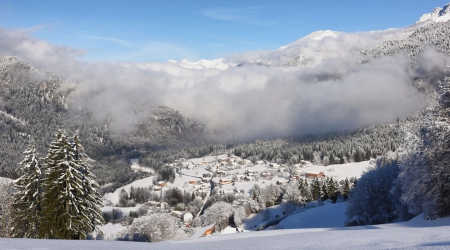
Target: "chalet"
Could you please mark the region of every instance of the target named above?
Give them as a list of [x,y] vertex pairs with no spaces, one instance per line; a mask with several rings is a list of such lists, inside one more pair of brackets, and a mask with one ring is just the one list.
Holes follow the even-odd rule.
[[271,174],[267,172],[264,172],[260,174],[261,178],[268,178],[272,175]]
[[181,211],[173,211],[172,210],[171,215],[177,218],[181,219],[183,214],[182,213]]
[[220,178],[219,183],[223,185],[225,184],[229,184],[233,181],[230,179],[221,179]]
[[294,180],[298,180],[302,177],[299,175],[291,175],[291,179]]
[[235,175],[234,174],[233,179],[238,180],[243,180],[245,176],[246,175]]
[[215,172],[217,173],[216,174],[221,177],[224,176],[228,175],[227,174],[225,171],[219,170]]
[[190,237],[193,239],[206,236],[212,234],[215,230],[215,224],[213,224],[197,229],[197,231]]
[[195,165],[191,163],[189,163],[186,165],[186,169],[191,170],[195,168]]
[[186,224],[191,224],[193,220],[193,216],[192,213],[188,212],[184,214],[183,217],[183,222]]
[[187,183],[194,185],[196,184],[196,181],[192,180]]
[[157,186],[162,187],[166,187],[167,185],[167,183],[163,181],[160,181],[156,183]]
[[202,236],[203,237],[209,235],[210,235],[215,232],[215,224],[211,224],[213,225],[208,226],[204,232]]
[[303,166],[307,166],[312,165],[312,163],[308,161],[302,160],[301,159],[300,164]]
[[159,186],[155,185],[153,188],[153,191],[160,191],[162,188]]
[[229,162],[233,163],[234,162],[238,163],[239,162],[241,161],[241,158],[237,156],[233,156],[229,157]]
[[275,169],[277,169],[281,166],[279,164],[275,163],[270,163],[269,165]]
[[283,185],[284,183],[284,181],[277,181],[276,184],[279,185]]
[[306,173],[306,177],[309,178],[324,178],[325,176],[323,172],[319,172],[321,173]]
[[258,165],[263,165],[266,163],[264,161],[260,160],[255,162],[257,166]]
[[245,176],[244,179],[246,181],[254,181],[254,177],[252,176]]

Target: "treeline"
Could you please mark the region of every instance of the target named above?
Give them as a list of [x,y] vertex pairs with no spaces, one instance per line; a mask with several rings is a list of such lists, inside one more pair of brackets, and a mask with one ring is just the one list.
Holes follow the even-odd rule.
[[389,151],[394,151],[403,143],[403,138],[400,131],[404,125],[415,118],[410,118],[403,121],[398,120],[390,123],[361,129],[352,132],[318,135],[309,135],[293,139],[257,140],[252,143],[237,146],[233,149],[233,153],[238,156],[249,159],[253,161],[262,160],[284,164],[295,164],[302,160],[310,161],[316,164],[330,165],[331,164],[342,164],[350,162],[357,162],[367,160],[383,154]]
[[406,39],[387,41],[368,49],[362,51],[361,55],[369,55],[375,58],[380,58],[386,56],[391,56],[402,52],[410,58],[413,67],[417,66],[417,57],[427,48],[433,48],[439,52],[449,55],[450,53],[450,48],[449,44],[450,40],[449,36],[447,35],[450,31],[450,22],[435,22],[414,30]]

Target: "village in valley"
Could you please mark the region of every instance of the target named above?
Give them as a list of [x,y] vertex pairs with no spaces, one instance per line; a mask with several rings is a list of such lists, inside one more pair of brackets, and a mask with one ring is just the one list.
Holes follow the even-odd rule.
[[[203,231],[197,236],[201,236],[207,231],[212,232],[210,227],[201,227],[201,223],[193,223],[200,215],[206,202],[211,194],[220,195],[246,196],[251,197],[255,184],[262,188],[272,185],[282,186],[293,182],[297,183],[301,178],[312,182],[317,179],[321,183],[326,177],[341,181],[353,177],[359,178],[371,163],[367,161],[325,166],[314,164],[308,161],[302,160],[295,164],[282,164],[260,160],[254,162],[240,157],[228,154],[221,154],[214,156],[192,159],[181,158],[164,166],[174,170],[175,178],[173,182],[165,181],[156,181],[156,176],[152,169],[139,165],[138,159],[133,159],[131,167],[134,171],[142,171],[150,173],[150,176],[133,182],[104,195],[104,206],[101,210],[105,213],[119,210],[125,217],[130,214],[146,214],[143,209],[155,210],[169,214],[178,221],[178,226],[190,235],[199,230]],[[172,192],[176,190],[186,196],[202,198],[201,208],[191,212],[187,204],[171,202],[160,198],[165,196],[167,192]],[[125,191],[130,199],[132,191],[145,188],[148,200],[145,204],[135,203],[125,206],[119,202]],[[244,221],[240,228],[246,231],[255,229],[257,225],[264,222],[261,216],[261,218],[255,219],[247,226]],[[114,232],[124,227],[107,225],[100,227],[110,238],[114,238]],[[284,212],[275,210],[273,217],[279,218]],[[234,229],[222,230],[223,233],[234,231]],[[249,218],[258,216],[254,214],[249,216]]]

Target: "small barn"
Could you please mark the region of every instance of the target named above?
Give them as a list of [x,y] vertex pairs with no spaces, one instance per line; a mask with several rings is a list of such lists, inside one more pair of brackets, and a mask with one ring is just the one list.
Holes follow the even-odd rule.
[[306,177],[309,178],[324,178],[325,176],[323,172],[318,172],[320,173],[306,173]]
[[230,179],[221,179],[220,178],[219,183],[223,185],[225,184],[229,184],[232,183],[232,180]]

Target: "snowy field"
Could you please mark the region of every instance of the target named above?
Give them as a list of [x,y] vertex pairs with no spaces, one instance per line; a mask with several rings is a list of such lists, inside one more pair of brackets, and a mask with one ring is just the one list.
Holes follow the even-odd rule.
[[409,222],[379,225],[345,228],[322,228],[274,230],[255,232],[234,233],[219,235],[214,235],[202,238],[154,243],[121,242],[115,241],[83,241],[49,240],[17,239],[4,238],[0,239],[0,245],[2,249],[94,249],[100,250],[127,249],[159,249],[170,250],[193,249],[198,250],[221,249],[244,249],[248,250],[275,249],[394,249],[450,249],[450,240],[448,236],[450,231],[450,218],[428,221],[424,220],[419,216]]

